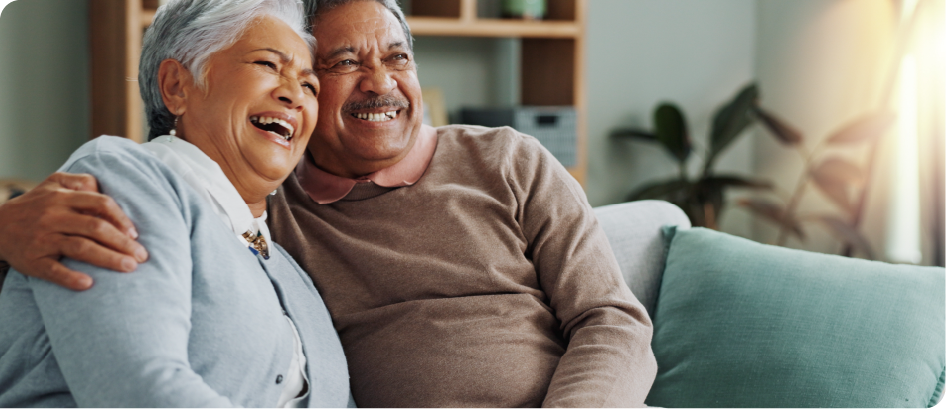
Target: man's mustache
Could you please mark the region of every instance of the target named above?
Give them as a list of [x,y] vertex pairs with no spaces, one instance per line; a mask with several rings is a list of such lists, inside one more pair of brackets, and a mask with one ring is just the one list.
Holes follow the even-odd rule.
[[381,108],[394,108],[405,109],[409,107],[410,105],[409,101],[400,97],[387,95],[370,98],[362,101],[355,101],[347,102],[343,107],[343,112],[348,112]]

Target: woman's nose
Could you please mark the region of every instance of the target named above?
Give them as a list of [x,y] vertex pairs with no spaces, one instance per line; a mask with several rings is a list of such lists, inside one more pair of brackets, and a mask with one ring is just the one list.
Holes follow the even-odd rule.
[[397,85],[396,81],[392,76],[390,72],[385,68],[383,64],[379,64],[371,69],[367,75],[362,80],[360,84],[360,91],[367,93],[373,93],[379,95],[386,95],[395,89]]
[[284,79],[281,84],[274,92],[274,97],[292,109],[296,109],[301,107],[304,97],[304,91],[302,86],[299,82],[288,79]]

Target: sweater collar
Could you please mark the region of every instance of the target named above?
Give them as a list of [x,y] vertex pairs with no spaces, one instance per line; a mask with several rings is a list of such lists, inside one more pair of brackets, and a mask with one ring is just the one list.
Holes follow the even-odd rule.
[[413,185],[423,176],[431,161],[437,146],[437,132],[435,128],[423,125],[415,142],[409,153],[398,163],[368,175],[355,179],[346,178],[330,174],[318,168],[309,154],[307,153],[297,167],[295,172],[301,186],[312,200],[320,204],[330,204],[338,201],[347,196],[356,184],[371,182],[379,186],[393,188]]
[[217,163],[196,146],[175,136],[165,135],[141,145],[148,150],[185,180],[202,198],[210,204],[212,209],[239,239],[242,244],[247,244],[242,237],[243,232],[261,233],[267,241],[271,242],[270,233],[266,224],[267,214],[265,210],[260,218],[254,218],[248,206]]

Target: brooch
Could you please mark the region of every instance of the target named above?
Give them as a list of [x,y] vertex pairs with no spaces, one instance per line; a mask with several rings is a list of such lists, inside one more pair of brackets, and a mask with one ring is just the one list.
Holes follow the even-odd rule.
[[249,229],[247,232],[243,233],[242,237],[250,244],[250,248],[254,253],[262,255],[264,259],[269,260],[269,254],[268,245],[264,237],[259,232],[254,235]]

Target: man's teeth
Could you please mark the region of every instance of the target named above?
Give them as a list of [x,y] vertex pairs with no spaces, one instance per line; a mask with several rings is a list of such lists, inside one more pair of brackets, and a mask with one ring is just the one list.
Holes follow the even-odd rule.
[[251,116],[249,119],[253,122],[263,125],[273,124],[274,123],[280,125],[288,131],[288,135],[278,135],[287,140],[291,139],[294,134],[294,127],[288,122],[278,118],[266,117],[255,116]]
[[378,113],[355,113],[352,115],[356,118],[373,122],[379,122],[393,120],[397,115],[397,111],[388,111],[390,112]]

